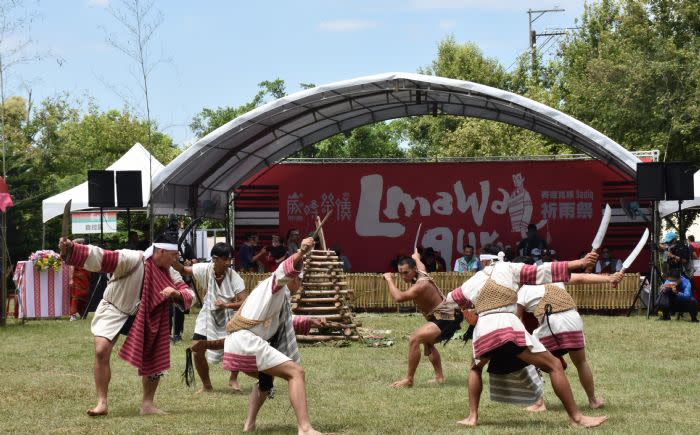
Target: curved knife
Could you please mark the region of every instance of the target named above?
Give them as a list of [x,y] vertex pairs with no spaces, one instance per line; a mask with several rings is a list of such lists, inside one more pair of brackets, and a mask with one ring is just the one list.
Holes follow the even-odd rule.
[[648,227],[643,234],[641,238],[634,249],[624,261],[622,267],[621,272],[623,272],[630,267],[637,257],[646,244],[648,240],[649,236],[649,232]]
[[69,230],[71,225],[71,212],[72,198],[65,204],[64,208],[62,221],[62,225],[61,238],[67,238],[69,234]]
[[595,237],[592,243],[592,251],[597,251],[600,247],[607,231],[608,226],[611,218],[611,209],[609,205],[610,204],[606,204],[602,219],[599,227]]

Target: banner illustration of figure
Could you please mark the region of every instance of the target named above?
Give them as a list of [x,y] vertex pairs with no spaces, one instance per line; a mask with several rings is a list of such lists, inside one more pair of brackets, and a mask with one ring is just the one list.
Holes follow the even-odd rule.
[[[519,233],[524,239],[527,234],[527,227],[532,217],[533,206],[529,192],[524,187],[524,178],[521,173],[517,173],[511,176],[515,187],[508,200],[508,210],[510,217],[512,228],[512,232]],[[547,219],[541,219],[536,225],[538,230],[544,227],[547,223]]]

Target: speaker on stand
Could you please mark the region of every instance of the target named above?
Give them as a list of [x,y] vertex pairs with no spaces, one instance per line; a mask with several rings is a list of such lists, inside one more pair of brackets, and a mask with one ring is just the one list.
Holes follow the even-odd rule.
[[102,170],[88,170],[88,203],[89,207],[95,207],[100,209],[100,245],[104,247],[103,232],[103,208],[115,207],[114,176],[114,171]]
[[131,220],[130,209],[135,207],[139,208],[143,207],[142,184],[142,175],[141,171],[116,171],[116,178],[117,202],[117,207],[126,209],[127,215],[127,236],[131,230]]
[[[682,201],[694,199],[694,178],[695,166],[688,162],[652,162],[648,163],[638,163],[636,177],[637,195],[640,200],[647,200],[651,201],[653,216],[651,235],[649,239],[650,259],[650,287],[649,302],[647,306],[647,318],[651,315],[655,293],[658,287],[661,275],[657,266],[657,252],[656,241],[660,223],[658,219],[657,201],[668,200],[678,200],[678,216],[680,239],[681,243],[685,243],[685,232],[682,214]],[[639,297],[644,281],[635,298]]]

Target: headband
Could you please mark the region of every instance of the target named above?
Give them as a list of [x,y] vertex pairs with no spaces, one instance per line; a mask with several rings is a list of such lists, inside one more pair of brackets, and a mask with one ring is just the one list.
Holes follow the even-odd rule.
[[179,250],[177,244],[167,243],[155,243],[149,247],[144,253],[144,259],[148,259],[152,256],[154,252],[154,248],[157,248],[169,251],[175,251]]

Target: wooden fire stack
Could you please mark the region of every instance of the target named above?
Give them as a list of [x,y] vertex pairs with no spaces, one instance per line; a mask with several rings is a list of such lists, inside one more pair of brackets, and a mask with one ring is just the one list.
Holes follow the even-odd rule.
[[327,249],[321,221],[317,216],[316,221],[317,231],[320,241],[320,249],[313,250],[304,257],[304,274],[302,282],[302,289],[292,297],[292,313],[299,315],[307,315],[325,318],[328,322],[328,326],[311,335],[298,335],[297,340],[301,342],[321,342],[339,340],[360,340],[349,300],[354,294],[352,289],[348,289],[345,281],[342,262],[335,252]]

